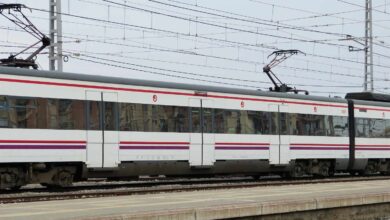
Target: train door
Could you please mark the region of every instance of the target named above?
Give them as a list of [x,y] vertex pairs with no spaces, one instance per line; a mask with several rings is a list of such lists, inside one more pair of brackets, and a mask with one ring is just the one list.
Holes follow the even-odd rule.
[[212,166],[215,161],[215,140],[214,135],[212,131],[212,106],[213,104],[212,100],[202,99],[190,99],[189,104],[191,107],[191,120],[190,143],[191,141],[190,150],[190,162],[189,160],[191,166]]
[[270,141],[270,164],[277,165],[284,165],[288,164],[290,160],[289,153],[290,141],[288,129],[288,119],[287,121],[288,113],[287,115],[288,110],[288,106],[284,104],[279,105],[269,105],[269,109],[272,113],[272,135]]
[[88,127],[87,134],[87,167],[92,168],[110,168],[117,167],[119,163],[119,140],[117,106],[118,97],[117,93],[90,91],[86,91],[87,106],[87,123]]

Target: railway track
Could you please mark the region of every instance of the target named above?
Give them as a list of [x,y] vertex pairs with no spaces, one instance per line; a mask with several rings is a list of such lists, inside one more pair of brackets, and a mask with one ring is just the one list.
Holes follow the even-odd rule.
[[235,188],[244,188],[266,186],[296,185],[303,184],[313,184],[362,181],[390,180],[390,176],[372,176],[364,177],[342,176],[332,178],[320,179],[305,178],[305,179],[288,180],[279,178],[254,180],[249,178],[242,178],[226,179],[228,178],[214,179],[176,180],[142,181],[127,183],[112,183],[79,185],[55,190],[51,189],[41,188],[20,190],[16,192],[8,191],[0,192],[0,204],[13,203],[18,203],[42,201],[63,200],[87,198],[109,197],[116,196],[134,195],[160,193],[205,190],[230,189]]

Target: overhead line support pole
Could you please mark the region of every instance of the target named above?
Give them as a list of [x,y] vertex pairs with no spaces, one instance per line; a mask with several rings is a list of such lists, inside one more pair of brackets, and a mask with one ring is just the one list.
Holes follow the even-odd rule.
[[50,12],[49,14],[50,18],[49,17],[50,23],[50,34],[51,44],[49,50],[49,68],[52,72],[56,70],[62,72],[63,70],[62,38],[62,28],[61,5],[61,0],[49,0],[49,4]]
[[366,0],[365,3],[366,10],[365,13],[365,66],[364,87],[364,91],[371,91],[371,93],[374,89],[373,70],[373,36],[372,15],[372,0]]

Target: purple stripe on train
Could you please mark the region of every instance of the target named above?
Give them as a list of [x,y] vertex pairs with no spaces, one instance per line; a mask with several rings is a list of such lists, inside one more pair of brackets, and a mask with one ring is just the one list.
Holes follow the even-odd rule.
[[0,145],[0,150],[75,150],[86,149],[86,145]]
[[291,145],[290,150],[349,150],[349,148],[347,147],[322,147],[312,146],[314,147],[308,146],[292,146]]
[[218,150],[269,150],[269,147],[261,146],[250,146],[252,147],[244,146],[216,146],[215,149]]
[[155,146],[145,145],[133,145],[127,146],[123,145],[119,147],[121,148],[119,149],[124,150],[188,150],[189,148],[189,146],[176,146],[178,145],[170,146],[166,146],[158,145],[160,146],[153,145]]

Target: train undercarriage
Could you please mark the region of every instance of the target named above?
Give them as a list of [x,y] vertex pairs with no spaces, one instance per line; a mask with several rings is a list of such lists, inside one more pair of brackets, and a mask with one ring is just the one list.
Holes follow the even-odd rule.
[[23,186],[29,184],[40,184],[49,188],[54,188],[69,187],[75,182],[88,180],[88,178],[104,178],[109,181],[118,180],[122,180],[137,179],[141,176],[157,176],[162,175],[168,177],[192,177],[196,178],[228,175],[247,176],[258,178],[262,176],[279,175],[283,178],[297,178],[310,176],[315,177],[331,177],[338,173],[349,173],[352,175],[390,175],[390,159],[367,159],[355,161],[355,165],[354,169],[348,169],[348,159],[301,159],[299,160],[292,160],[289,165],[280,166],[270,165],[267,160],[229,161],[217,161],[214,166],[204,167],[190,167],[187,161],[146,162],[127,162],[121,163],[119,167],[114,169],[100,168],[89,169],[82,163],[38,163],[2,164],[0,167],[0,190],[18,190]]

